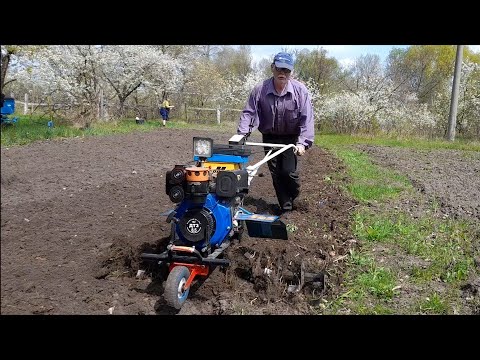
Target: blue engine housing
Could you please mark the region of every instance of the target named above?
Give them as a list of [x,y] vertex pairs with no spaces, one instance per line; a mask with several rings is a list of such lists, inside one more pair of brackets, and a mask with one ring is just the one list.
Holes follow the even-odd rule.
[[[185,228],[194,225],[193,232],[199,234],[205,234],[205,218],[212,219],[210,226],[210,244],[212,248],[219,247],[228,236],[232,229],[232,217],[231,200],[219,198],[216,194],[210,193],[206,196],[204,203],[199,204],[185,198],[177,207],[175,217],[180,220],[175,225],[176,232],[184,246],[194,246],[199,251],[207,245],[205,236],[201,236],[201,239],[197,241],[192,241],[186,238],[185,231],[190,231]],[[203,221],[197,221],[189,217],[192,211],[200,214]],[[187,221],[181,221],[186,217],[190,219]]]

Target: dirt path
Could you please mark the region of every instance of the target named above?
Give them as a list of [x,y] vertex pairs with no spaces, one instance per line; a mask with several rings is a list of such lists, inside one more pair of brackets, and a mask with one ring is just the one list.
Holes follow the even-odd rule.
[[[200,131],[161,129],[153,132],[101,137],[75,138],[55,141],[39,142],[26,146],[1,149],[1,314],[107,314],[113,307],[113,314],[175,314],[162,301],[163,282],[153,273],[143,279],[137,279],[135,275],[140,266],[139,255],[144,249],[157,247],[168,238],[169,226],[159,214],[174,207],[165,192],[165,172],[192,159],[192,137],[208,135]],[[331,156],[321,149],[314,147],[301,159],[302,195],[295,210],[281,217],[292,231],[287,241],[244,237],[242,241],[229,247],[226,254],[233,264],[227,269],[217,268],[205,282],[192,291],[180,314],[310,314],[322,299],[333,294],[341,280],[343,256],[355,242],[348,227],[350,214],[355,204],[330,183],[323,180],[325,175],[344,171]],[[254,212],[271,213],[276,202],[268,169],[263,167],[264,175],[254,179],[244,207]],[[326,275],[320,281],[305,284],[301,291],[289,291],[289,285],[299,285],[301,265],[309,273]],[[225,143],[232,134],[209,134],[215,141]],[[270,277],[264,273],[265,266],[273,271]]]

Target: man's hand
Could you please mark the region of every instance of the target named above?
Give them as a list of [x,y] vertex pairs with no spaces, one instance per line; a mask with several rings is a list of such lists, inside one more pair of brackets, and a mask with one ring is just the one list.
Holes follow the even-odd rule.
[[306,150],[305,151],[305,146],[300,144],[298,144],[297,146],[296,144],[296,149],[295,153],[299,156],[300,156],[304,155]]

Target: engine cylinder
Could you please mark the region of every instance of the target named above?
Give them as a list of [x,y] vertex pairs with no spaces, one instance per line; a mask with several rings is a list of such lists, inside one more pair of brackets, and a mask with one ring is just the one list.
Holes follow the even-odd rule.
[[196,204],[200,204],[204,203],[207,196],[209,192],[209,169],[202,167],[187,167],[186,170],[186,178],[185,195],[190,199]]
[[187,168],[186,169],[186,178],[187,182],[204,182],[209,180],[209,172],[208,168],[200,167],[189,167]]

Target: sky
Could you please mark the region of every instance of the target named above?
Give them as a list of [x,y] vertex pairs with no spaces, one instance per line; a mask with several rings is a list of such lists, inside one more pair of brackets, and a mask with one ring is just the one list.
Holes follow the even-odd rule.
[[[310,50],[313,50],[321,47],[327,50],[327,56],[336,58],[340,63],[342,65],[348,65],[353,63],[354,59],[362,55],[371,54],[375,54],[379,55],[382,62],[386,59],[390,51],[394,48],[405,48],[410,45],[251,45],[251,50],[254,63],[257,62],[266,57],[271,62],[273,55],[286,48],[289,50],[298,49],[300,50],[306,48]],[[480,45],[469,45],[470,49],[476,52],[480,51]]]

